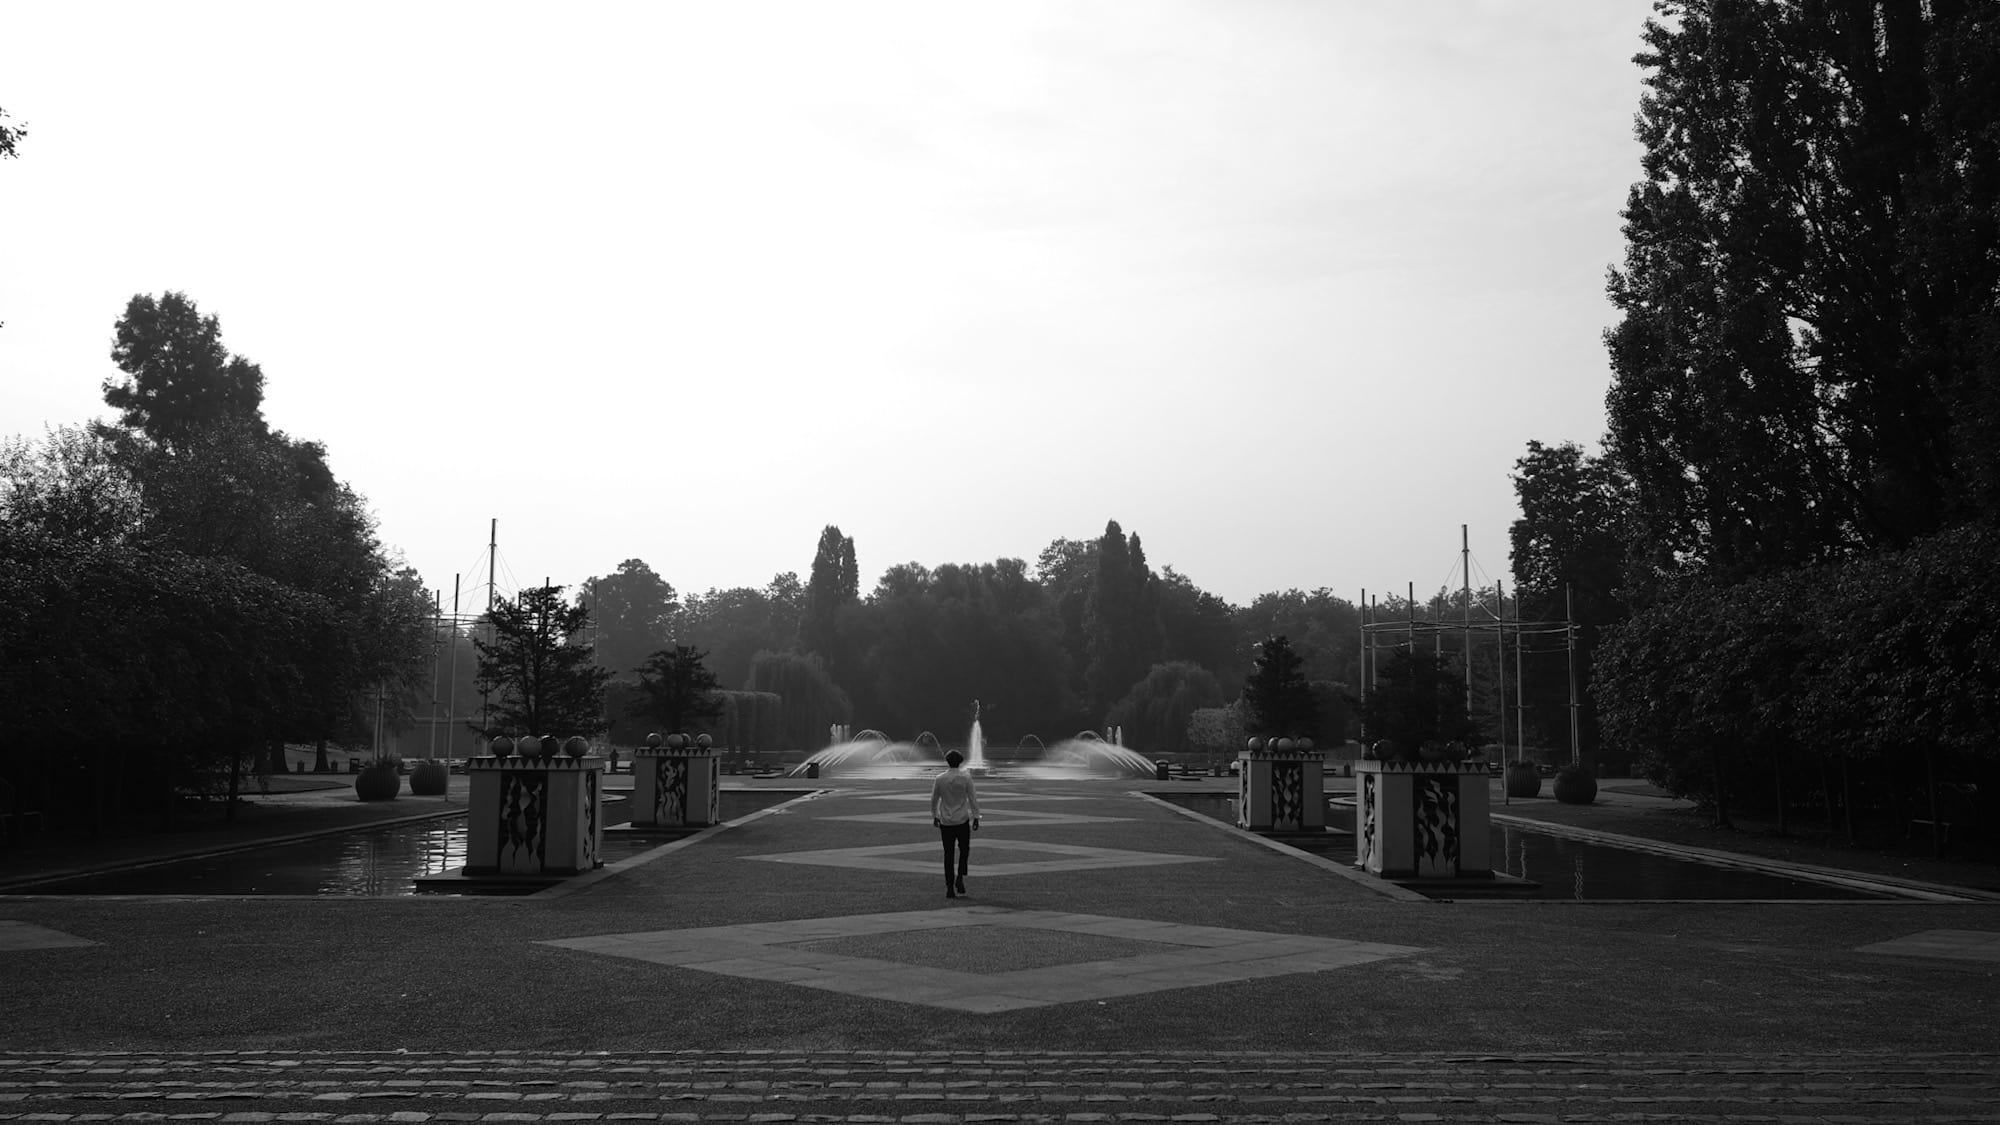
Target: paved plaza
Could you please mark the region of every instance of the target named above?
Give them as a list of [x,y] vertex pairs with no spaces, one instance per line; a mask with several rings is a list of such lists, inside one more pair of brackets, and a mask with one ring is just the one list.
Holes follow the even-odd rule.
[[0,897],[0,1121],[380,1121],[959,1122],[1660,1121],[2000,1121],[2000,901],[1908,901],[1667,903],[1429,902],[1141,795],[1155,783],[985,781],[967,898],[946,901],[922,782],[827,780],[772,798],[774,804],[727,826],[637,852],[546,893],[520,898]]

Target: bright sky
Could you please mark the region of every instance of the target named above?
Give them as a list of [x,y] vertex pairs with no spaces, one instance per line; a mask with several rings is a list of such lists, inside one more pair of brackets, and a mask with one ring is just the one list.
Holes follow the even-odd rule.
[[46,3],[9,4],[0,23],[0,106],[30,134],[0,170],[0,434],[99,418],[113,324],[133,294],[182,290],[221,321],[226,346],[263,366],[271,424],[328,446],[334,470],[370,500],[384,541],[444,592],[483,583],[489,519],[498,518],[503,585],[578,581],[639,556],[682,591],[764,583],[781,570],[806,574],[823,524],[854,537],[865,591],[891,564],[1030,560],[1055,536],[1093,537],[1114,517],[1164,564],[1237,604],[1283,587],[1428,593],[1456,579],[1461,524],[1469,524],[1476,583],[1506,577],[1512,465],[1530,439],[1594,443],[1603,431],[1605,270],[1622,256],[1618,211],[1639,170],[1636,49],[1650,0],[851,3]]

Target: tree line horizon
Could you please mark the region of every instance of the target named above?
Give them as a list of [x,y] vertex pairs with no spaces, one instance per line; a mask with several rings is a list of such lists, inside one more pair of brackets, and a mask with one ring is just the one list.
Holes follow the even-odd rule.
[[[2000,773],[2000,409],[2000,6],[1963,0],[1826,4],[1792,0],[1661,0],[1642,30],[1639,174],[1622,207],[1624,254],[1608,273],[1606,432],[1595,456],[1571,440],[1530,440],[1511,472],[1522,513],[1509,532],[1520,617],[1575,620],[1584,761],[1628,765],[1728,823],[1734,810],[1814,822],[1851,839],[1870,824],[1892,837],[1915,820],[1993,825]],[[215,320],[175,293],[135,296],[117,324],[105,400],[120,417],[0,449],[0,704],[8,778],[52,802],[60,774],[95,814],[137,801],[170,810],[177,792],[235,791],[245,764],[285,743],[352,736],[379,684],[427,701],[433,610],[417,577],[383,550],[362,500],[329,472],[322,447],[272,430],[261,417],[262,370],[223,348]],[[796,742],[844,712],[884,730],[956,730],[976,697],[996,735],[1121,726],[1162,748],[1213,741],[1208,716],[1239,698],[1262,645],[1282,635],[1342,736],[1356,732],[1351,701],[1360,686],[1359,608],[1327,589],[1275,591],[1239,608],[1146,561],[1140,538],[1112,521],[1095,537],[1053,540],[1034,561],[890,566],[863,597],[850,539],[827,526],[805,575],[683,597],[638,558],[580,585],[605,647],[592,666],[640,692],[650,654],[689,647],[724,689],[793,701],[779,726]],[[1569,720],[1563,669],[1526,667],[1526,707],[1512,712],[1498,651],[1474,650],[1469,718],[1485,731],[1524,721],[1533,744],[1565,745]]]

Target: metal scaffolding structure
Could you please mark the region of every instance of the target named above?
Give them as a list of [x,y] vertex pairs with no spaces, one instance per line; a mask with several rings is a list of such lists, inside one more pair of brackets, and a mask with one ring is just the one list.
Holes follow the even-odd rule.
[[1516,729],[1513,760],[1520,761],[1525,750],[1525,708],[1523,667],[1525,655],[1543,655],[1552,650],[1531,653],[1525,644],[1529,638],[1562,636],[1567,665],[1570,762],[1579,762],[1579,702],[1575,669],[1576,633],[1568,590],[1565,586],[1565,617],[1560,620],[1521,620],[1518,593],[1511,621],[1506,615],[1507,605],[1501,581],[1494,580],[1492,606],[1486,604],[1482,587],[1475,607],[1467,525],[1461,525],[1461,621],[1444,621],[1441,605],[1434,616],[1418,619],[1413,581],[1407,584],[1403,617],[1396,619],[1378,619],[1381,611],[1364,587],[1360,592],[1360,696],[1364,707],[1369,691],[1375,687],[1380,650],[1415,651],[1420,636],[1430,638],[1434,652],[1443,653],[1447,634],[1461,638],[1465,704],[1469,713],[1473,699],[1473,639],[1476,634],[1496,636],[1500,714],[1497,722],[1502,761],[1508,760],[1504,707],[1509,637],[1513,644]]

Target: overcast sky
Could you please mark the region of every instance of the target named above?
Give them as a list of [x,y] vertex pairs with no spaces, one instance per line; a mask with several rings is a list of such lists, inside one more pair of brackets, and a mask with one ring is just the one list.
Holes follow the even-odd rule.
[[370,501],[384,541],[440,589],[483,583],[489,518],[499,519],[501,586],[582,580],[638,556],[685,593],[806,573],[823,524],[854,537],[865,592],[889,565],[1033,559],[1054,537],[1095,537],[1110,518],[1142,536],[1149,559],[1238,604],[1284,587],[1430,592],[1456,579],[1460,524],[1469,524],[1477,583],[1507,577],[1512,465],[1530,439],[1595,443],[1603,431],[1605,270],[1622,256],[1618,211],[1638,172],[1636,51],[1649,0],[952,3],[65,3],[8,3],[0,43],[0,106],[30,134],[0,170],[0,434],[100,418],[113,324],[132,294],[184,290],[267,375],[267,420],[328,447],[334,470]]

